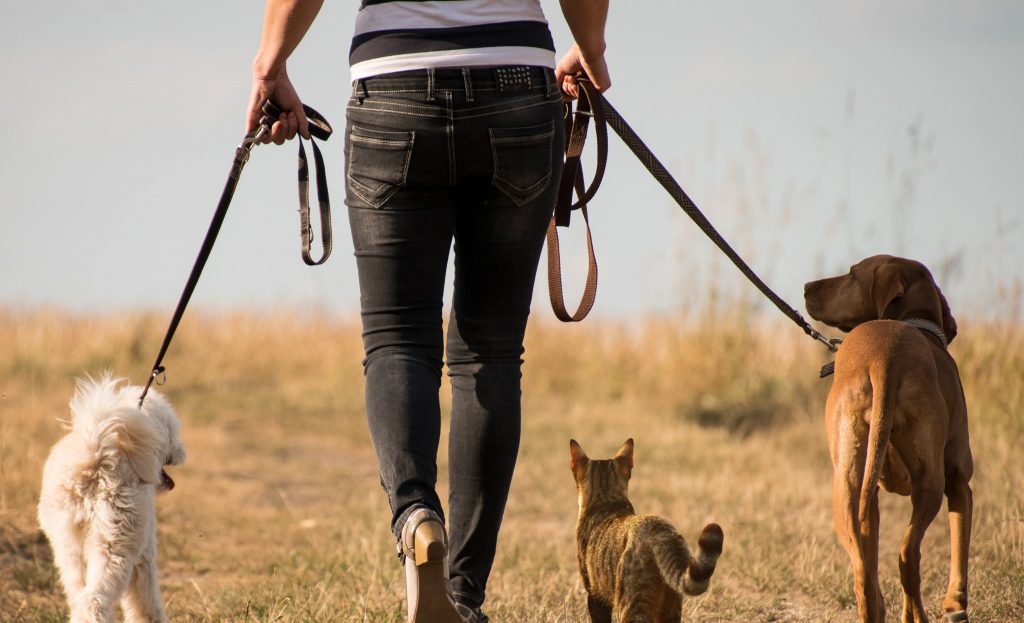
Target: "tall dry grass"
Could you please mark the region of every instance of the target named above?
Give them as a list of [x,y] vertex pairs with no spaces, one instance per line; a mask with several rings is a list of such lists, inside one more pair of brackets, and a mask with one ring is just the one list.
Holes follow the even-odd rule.
[[[854,621],[855,610],[848,561],[834,538],[830,513],[830,470],[820,416],[829,382],[816,378],[825,355],[790,326],[741,313],[647,318],[636,323],[598,322],[569,327],[535,320],[528,336],[524,384],[523,443],[486,607],[493,621],[586,621],[584,596],[576,573],[573,537],[576,501],[568,466],[567,440],[575,436],[593,457],[612,453],[628,436],[636,439],[638,456],[630,495],[639,511],[663,514],[692,540],[706,520],[717,520],[727,532],[725,550],[709,593],[685,603],[685,621]],[[169,354],[166,392],[179,410],[191,458],[174,472],[179,487],[158,501],[161,580],[172,619],[182,621],[402,621],[402,577],[388,529],[388,515],[362,413],[361,345],[357,322],[283,312],[267,315],[204,315],[190,312]],[[42,311],[0,313],[0,621],[58,621],[66,615],[47,545],[35,526],[34,513],[42,463],[60,428],[75,376],[109,369],[142,380],[165,328],[163,315],[84,316]],[[971,413],[972,441],[978,468],[975,480],[976,519],[971,559],[972,621],[986,622],[1024,621],[1024,478],[1019,459],[1024,427],[1024,326],[963,321],[952,350],[959,363]],[[900,607],[896,549],[910,509],[906,499],[883,495],[883,586],[891,617]],[[936,614],[948,573],[948,528],[941,513],[924,542],[924,581],[927,604]],[[442,441],[438,465],[444,475],[446,450]]]

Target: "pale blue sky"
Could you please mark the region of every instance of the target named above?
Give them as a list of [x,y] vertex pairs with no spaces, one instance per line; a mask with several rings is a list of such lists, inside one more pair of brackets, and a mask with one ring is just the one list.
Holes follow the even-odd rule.
[[[890,252],[920,259],[933,268],[957,313],[1009,313],[1016,298],[994,292],[1024,279],[1024,4],[1012,0],[965,2],[916,0],[847,2],[777,1],[661,2],[612,0],[608,54],[614,85],[609,97],[730,241],[778,292],[802,310],[802,282],[836,272],[871,253]],[[249,64],[258,41],[263,6],[248,0],[185,3],[109,2],[8,3],[0,29],[1,113],[5,146],[0,157],[0,306],[52,305],[87,311],[147,308],[171,312],[206,229],[240,136],[249,86]],[[322,306],[346,315],[358,309],[358,293],[344,204],[342,137],[325,144],[335,211],[336,253],[324,267],[308,268],[299,260],[294,171],[295,146],[258,148],[246,170],[217,246],[193,300],[195,305],[214,308]],[[613,137],[609,176],[591,212],[601,271],[597,314],[619,316],[671,310],[704,302],[710,285],[725,293],[754,292]],[[289,65],[300,94],[342,129],[348,86],[347,53],[357,2],[330,1]],[[560,52],[570,43],[555,2],[543,0]],[[569,282],[582,283],[582,246],[567,241]],[[548,315],[544,279],[539,280],[534,314]]]

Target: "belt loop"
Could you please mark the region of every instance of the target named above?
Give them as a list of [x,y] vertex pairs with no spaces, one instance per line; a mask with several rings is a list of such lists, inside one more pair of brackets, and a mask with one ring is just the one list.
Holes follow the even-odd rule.
[[472,86],[471,73],[469,68],[462,68],[462,72],[465,90],[465,100],[468,104],[474,102],[474,95]]
[[359,79],[353,86],[353,96],[362,104],[365,99],[369,96],[368,90],[365,79]]
[[544,77],[545,89],[546,94],[551,92],[552,79],[551,74],[551,70],[547,67],[541,69]]
[[435,68],[427,68],[427,83],[426,102],[434,102],[435,100],[434,90],[435,86]]

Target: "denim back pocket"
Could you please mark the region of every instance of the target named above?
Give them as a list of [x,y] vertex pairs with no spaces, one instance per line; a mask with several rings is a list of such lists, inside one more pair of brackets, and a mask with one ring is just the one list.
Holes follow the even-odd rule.
[[492,183],[518,205],[522,205],[539,196],[549,185],[552,173],[552,144],[555,133],[553,120],[540,125],[522,128],[493,128],[489,130],[494,167]]
[[352,125],[348,137],[348,155],[347,174],[348,190],[376,209],[382,207],[393,194],[406,183],[415,137],[415,131],[379,131]]

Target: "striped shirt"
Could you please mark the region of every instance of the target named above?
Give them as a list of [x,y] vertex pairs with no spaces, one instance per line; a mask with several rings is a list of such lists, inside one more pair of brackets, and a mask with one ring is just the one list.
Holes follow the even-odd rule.
[[363,0],[357,16],[349,60],[352,80],[393,72],[425,68],[512,65],[555,67],[554,44],[539,0]]

